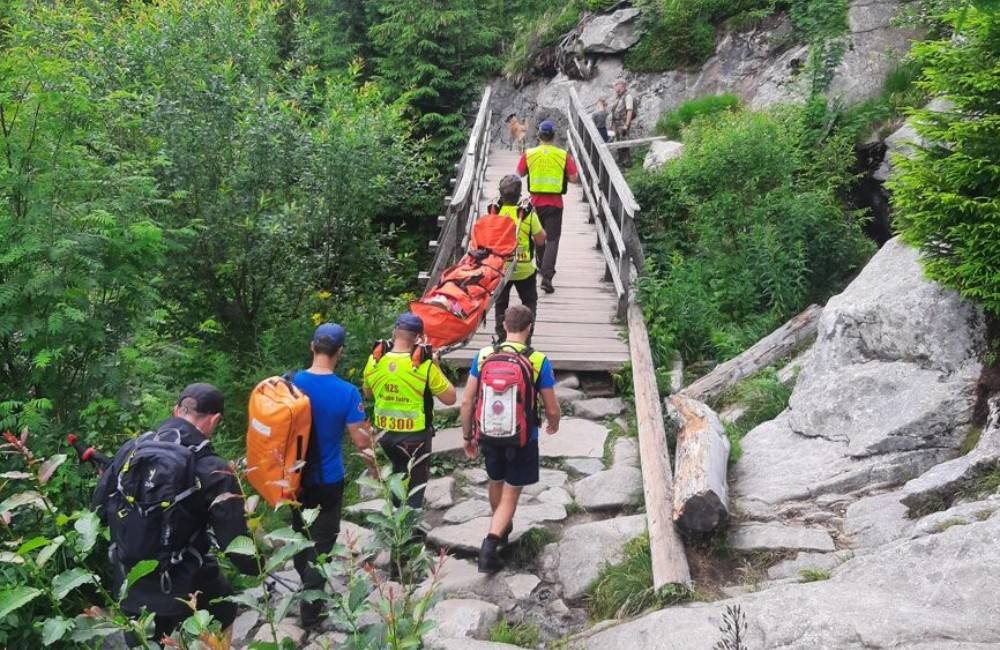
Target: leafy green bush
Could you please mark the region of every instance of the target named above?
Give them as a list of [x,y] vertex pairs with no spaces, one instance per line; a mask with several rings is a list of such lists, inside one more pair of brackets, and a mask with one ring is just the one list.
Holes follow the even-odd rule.
[[9,156],[0,158],[0,233],[6,246],[0,261],[0,428],[29,428],[43,452],[53,452],[66,431],[77,431],[89,442],[107,447],[163,417],[182,384],[197,379],[219,384],[233,407],[217,438],[222,448],[237,453],[243,427],[237,420],[251,386],[262,377],[302,365],[307,356],[306,342],[317,317],[347,323],[352,343],[341,370],[359,369],[368,346],[402,304],[395,296],[410,289],[415,275],[412,248],[397,254],[392,250],[400,229],[417,222],[438,204],[432,171],[421,149],[411,141],[411,126],[373,84],[359,85],[354,71],[320,74],[304,62],[310,35],[294,12],[280,21],[274,5],[174,0],[150,5],[142,2],[97,10],[90,6],[13,5],[6,14],[5,55],[0,61],[0,101],[6,120],[0,143]]
[[636,44],[626,54],[624,61],[627,68],[639,72],[653,72],[699,65],[714,53],[716,30],[714,20],[721,17],[721,11],[725,4],[717,0],[666,0],[662,4],[654,5],[646,16],[647,30]]
[[501,46],[505,61],[503,68],[504,75],[516,83],[523,83],[534,75],[554,72],[554,59],[545,55],[545,50],[558,44],[562,37],[576,26],[580,19],[581,9],[577,2],[567,2],[556,8],[547,8],[537,14],[538,8],[546,6],[539,3],[531,3],[534,9],[526,7],[511,20],[510,15],[497,16],[497,20],[504,21],[512,26],[511,30],[504,32],[505,36]]
[[955,106],[944,111],[914,110],[917,132],[930,144],[918,150],[912,159],[897,159],[898,171],[890,181],[895,222],[904,240],[920,249],[926,275],[957,290],[965,297],[976,301],[995,314],[1000,314],[1000,146],[1000,74],[1000,17],[996,12],[971,6],[947,15],[957,24],[958,37],[916,43],[911,56],[923,67],[923,76],[916,84],[930,96],[948,98]]
[[775,368],[768,368],[740,382],[724,395],[720,401],[725,404],[738,404],[746,409],[742,416],[734,423],[727,423],[725,427],[731,444],[730,455],[730,462],[738,461],[742,453],[740,441],[746,433],[762,423],[774,419],[787,407],[792,390],[778,380]]
[[676,108],[662,114],[657,123],[655,131],[659,134],[678,139],[682,128],[686,126],[696,118],[713,114],[727,110],[738,110],[741,105],[739,98],[735,95],[730,93],[715,95],[708,95],[694,99],[685,101]]
[[603,566],[597,579],[588,591],[587,601],[592,619],[597,620],[634,616],[649,608],[657,609],[691,600],[694,596],[690,589],[676,585],[668,585],[659,591],[653,588],[653,582],[650,549],[648,535],[644,535],[629,542],[623,550],[623,558],[619,564]]
[[859,217],[843,210],[838,196],[850,179],[848,171],[854,159],[851,138],[835,134],[821,141],[813,110],[786,108],[771,113],[725,112],[693,122],[685,132],[685,150],[679,158],[655,172],[634,174],[629,180],[640,204],[651,208],[642,212],[641,232],[646,241],[647,271],[638,283],[657,365],[669,365],[672,350],[679,350],[686,360],[729,358],[738,353],[812,301],[821,301],[840,288],[869,255],[873,247],[862,235]]

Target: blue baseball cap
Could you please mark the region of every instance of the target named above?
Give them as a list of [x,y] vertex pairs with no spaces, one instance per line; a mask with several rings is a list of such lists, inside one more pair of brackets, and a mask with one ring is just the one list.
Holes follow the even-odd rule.
[[556,131],[556,126],[552,121],[548,120],[543,120],[539,125],[539,132],[549,134],[554,134]]
[[344,327],[338,324],[328,322],[318,326],[315,331],[312,339],[314,343],[327,342],[336,347],[343,346],[346,336],[346,331]]
[[400,315],[395,322],[395,328],[398,329],[411,332],[418,334],[422,334],[424,329],[424,325],[421,318],[411,312],[407,312]]

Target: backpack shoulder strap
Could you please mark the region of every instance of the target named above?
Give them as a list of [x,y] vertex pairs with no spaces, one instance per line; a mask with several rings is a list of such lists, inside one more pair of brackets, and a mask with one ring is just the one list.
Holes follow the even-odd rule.
[[372,356],[376,362],[380,361],[383,356],[392,349],[392,342],[387,340],[377,340],[373,347]]

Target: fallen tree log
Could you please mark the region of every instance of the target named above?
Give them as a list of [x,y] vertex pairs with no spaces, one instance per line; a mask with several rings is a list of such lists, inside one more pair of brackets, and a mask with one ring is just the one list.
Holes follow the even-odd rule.
[[676,456],[673,501],[673,519],[678,526],[688,532],[703,534],[715,530],[727,520],[729,515],[727,485],[727,473],[730,444],[723,425],[716,413],[703,403],[681,394],[674,394],[669,399],[669,404],[676,414],[679,425],[676,443]]
[[672,519],[672,477],[662,409],[659,398],[648,334],[641,309],[634,301],[630,301],[627,309],[629,338],[635,405],[648,532],[649,536],[654,589],[670,584],[690,584],[691,578],[683,543]]
[[777,360],[790,354],[801,344],[815,335],[822,309],[819,305],[812,305],[805,310],[737,356],[717,366],[711,371],[682,390],[681,393],[698,400],[707,402],[716,398],[737,382],[772,364]]

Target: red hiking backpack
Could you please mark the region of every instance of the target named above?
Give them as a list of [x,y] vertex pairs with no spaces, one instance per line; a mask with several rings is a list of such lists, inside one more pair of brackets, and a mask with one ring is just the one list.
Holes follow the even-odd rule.
[[520,351],[509,345],[500,344],[484,361],[480,369],[479,386],[475,407],[474,436],[480,443],[512,447],[523,447],[527,445],[532,428],[538,424],[537,404],[537,391],[534,380],[534,369],[530,359],[532,352],[531,347]]

